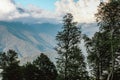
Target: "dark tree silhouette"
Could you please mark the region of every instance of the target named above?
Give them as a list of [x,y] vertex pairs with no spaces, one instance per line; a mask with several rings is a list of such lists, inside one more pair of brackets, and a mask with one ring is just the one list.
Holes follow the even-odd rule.
[[56,47],[57,53],[58,51],[59,57],[57,62],[58,68],[58,70],[60,74],[60,76],[63,76],[64,78],[64,80],[86,80],[88,76],[87,73],[86,69],[86,65],[84,61],[84,57],[81,51],[79,46],[81,38],[81,33],[80,28],[76,26],[78,24],[75,22],[73,22],[73,17],[71,13],[66,14],[63,18],[63,30],[57,34],[56,39],[58,42],[58,46]]
[[17,53],[15,51],[11,50],[10,50],[6,53],[4,53],[0,54],[0,65],[3,70],[2,73],[2,80],[22,80],[22,76],[21,67],[19,66],[19,62]]
[[[96,32],[94,36],[91,39],[85,36],[85,40],[88,54],[88,60],[93,69],[94,74],[92,75],[96,76],[96,80],[100,80],[102,77],[102,80],[116,80],[117,77],[118,78],[120,65],[119,63],[120,61],[120,34],[119,36],[120,32],[120,0],[111,0],[107,3],[105,3],[101,2],[100,6],[98,8],[98,13],[96,15],[97,20],[98,24],[100,27],[99,32]],[[120,79],[117,79],[118,80]]]
[[49,58],[45,55],[42,53],[41,54],[38,58],[37,56],[37,59],[33,61],[33,65],[34,65],[38,68],[38,72],[41,72],[42,72],[42,76],[41,73],[40,74],[38,73],[38,77],[39,76],[43,77],[43,79],[39,79],[39,78],[36,80],[56,80],[57,75],[57,71],[55,65],[54,66],[53,62],[51,62]]

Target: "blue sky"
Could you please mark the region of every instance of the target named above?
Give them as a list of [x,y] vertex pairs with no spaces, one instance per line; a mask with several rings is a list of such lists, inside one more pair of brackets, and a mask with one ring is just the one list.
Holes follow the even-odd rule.
[[[62,20],[63,15],[65,15],[67,13],[72,13],[74,17],[74,21],[78,22],[79,23],[93,23],[95,20],[94,15],[97,11],[97,6],[99,5],[100,1],[101,0],[4,0],[0,0],[1,4],[0,2],[0,20],[5,20],[18,21],[34,23],[34,22],[37,23],[41,23],[45,22],[43,23],[49,22],[60,23]],[[25,13],[22,13],[18,10],[17,9],[21,6],[24,12]],[[13,1],[14,1],[16,2],[14,3]],[[32,6],[29,5],[34,5]]]
[[[50,11],[54,11],[55,7],[55,2],[60,0],[14,0],[17,4],[21,4],[22,6],[26,7],[30,4],[34,5],[43,9],[50,10]],[[76,2],[79,0],[74,0]]]
[[25,7],[29,5],[30,4],[37,6],[43,9],[50,10],[54,11],[53,10],[55,9],[55,5],[54,5],[57,0],[13,0],[18,4],[20,4]]

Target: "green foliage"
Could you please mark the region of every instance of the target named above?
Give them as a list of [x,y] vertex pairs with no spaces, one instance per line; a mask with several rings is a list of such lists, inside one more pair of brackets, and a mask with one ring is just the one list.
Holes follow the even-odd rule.
[[60,74],[60,76],[63,76],[64,78],[64,80],[78,80],[83,79],[81,80],[86,80],[88,75],[86,71],[86,65],[84,61],[84,57],[79,47],[79,45],[81,37],[81,33],[80,28],[76,26],[78,24],[75,22],[73,22],[73,18],[72,14],[69,13],[67,14],[63,17],[63,23],[64,21],[63,26],[64,24],[63,29],[63,31],[59,32],[58,33],[56,37],[56,39],[58,42],[58,47],[56,49],[59,55],[58,61],[57,62],[58,70]]
[[27,64],[23,66],[24,79],[27,80],[56,80],[57,76],[57,71],[55,66],[50,60],[47,56],[42,53],[41,54],[38,58],[37,56],[37,59],[32,62],[34,63],[27,63]]
[[114,74],[119,66],[120,64],[119,63],[120,59],[119,61],[118,59],[120,55],[120,50],[119,52],[120,46],[120,34],[119,36],[120,32],[120,1],[118,0],[111,0],[109,3],[105,4],[101,4],[99,8],[98,14],[95,16],[97,16],[97,20],[99,23],[101,27],[100,26],[101,30],[102,31],[100,32],[105,34],[104,38],[105,37],[107,38],[106,41],[104,39],[104,42],[106,42],[105,45],[106,43],[109,47],[106,51],[109,55],[108,59],[110,56],[111,60],[109,60],[108,73],[109,73],[107,79],[108,80],[113,80],[114,78]]
[[64,80],[64,77],[60,75],[58,75],[56,79],[57,80]]
[[91,39],[86,36],[84,36],[85,41],[85,45],[87,49],[88,55],[88,62],[90,66],[92,69],[92,74],[95,78],[96,77],[97,80],[100,80],[100,76],[101,78],[103,74],[104,76],[103,71],[108,69],[111,58],[108,51],[105,50],[107,50],[111,47],[106,43],[102,42],[107,40],[104,40],[104,34],[99,32],[96,32],[94,36],[94,37],[91,38]]
[[33,61],[33,65],[35,65],[37,67],[38,71],[38,72],[42,72],[42,76],[41,74],[37,74],[40,76],[44,78],[42,79],[37,79],[40,80],[56,80],[57,75],[57,71],[55,66],[50,60],[47,56],[42,53],[41,54],[37,59]]
[[[38,68],[34,65],[31,63],[26,63],[28,64],[24,65],[22,69],[23,69],[23,76],[25,80],[38,80],[38,76],[39,77],[41,77],[42,74],[41,71],[38,71]],[[39,79],[43,80],[44,79],[39,78]]]
[[2,74],[2,80],[56,80],[57,76],[57,71],[55,66],[50,60],[47,56],[42,53],[38,58],[37,56],[37,59],[32,62],[34,63],[31,63],[29,62],[22,66],[19,66],[19,62],[17,53],[15,51],[11,50],[10,50],[6,53],[1,53],[0,56],[0,65],[3,70],[1,74]]
[[120,1],[118,0],[112,0],[108,3],[101,3],[98,9],[98,13],[96,15],[98,24],[100,27],[100,28],[99,32],[96,32],[94,36],[91,39],[86,36],[84,36],[84,37],[86,44],[88,55],[88,61],[90,65],[92,68],[92,72],[93,74],[96,78],[96,80],[100,80],[102,77],[102,80],[116,80],[116,78],[115,76],[119,75],[119,69],[120,63],[119,65],[120,57],[119,59],[120,55],[120,34],[119,36],[120,32]]
[[18,57],[16,52],[12,50],[10,50],[6,53],[4,53],[0,54],[0,65],[3,70],[2,73],[2,78],[3,76],[2,80],[22,80],[22,76],[21,67],[19,66],[19,62]]

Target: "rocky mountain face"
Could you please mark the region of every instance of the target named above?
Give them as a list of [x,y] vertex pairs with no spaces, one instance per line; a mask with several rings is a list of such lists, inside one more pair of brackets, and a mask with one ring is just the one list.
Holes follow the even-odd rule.
[[32,60],[41,53],[45,53],[48,56],[54,61],[56,56],[57,56],[56,52],[55,52],[54,48],[56,44],[55,41],[55,37],[58,31],[59,29],[60,31],[60,24],[52,24],[48,23],[36,24],[27,24],[15,22],[0,22],[0,51],[5,51],[5,52],[9,50],[10,49],[12,49],[15,50],[19,55],[20,60],[21,58],[21,62],[24,62]]
[[[58,56],[55,50],[54,49],[56,45],[55,35],[56,36],[59,30],[60,32],[61,30],[62,25],[60,24],[43,23],[34,24],[17,22],[6,22],[0,21],[0,52],[4,51],[5,52],[11,49],[15,50],[19,55],[19,59],[20,59],[22,63],[28,61],[30,61],[36,58],[40,53],[44,53],[45,54],[53,61],[57,60],[55,58]],[[82,34],[86,34],[90,37],[92,37],[94,33],[98,30],[97,24],[96,23],[92,23],[86,24],[88,23],[83,23],[78,26],[81,27]],[[87,55],[86,54],[85,49],[83,41],[82,40],[81,47],[83,51],[83,54]]]

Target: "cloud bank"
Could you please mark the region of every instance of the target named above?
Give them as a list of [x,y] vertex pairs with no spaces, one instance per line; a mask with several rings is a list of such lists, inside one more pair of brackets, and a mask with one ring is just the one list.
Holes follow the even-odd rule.
[[56,21],[56,19],[57,19],[55,14],[49,11],[41,9],[33,5],[29,5],[28,8],[22,8],[22,7],[15,4],[13,0],[0,0],[0,21],[16,21],[25,22],[25,23],[27,22],[32,23],[30,22],[34,23],[38,22],[36,23],[49,22]]
[[15,4],[16,3],[12,0],[0,0],[0,21],[18,21],[30,23],[43,23],[48,22],[53,23],[51,22],[58,23],[62,21],[62,17],[67,13],[72,13],[74,17],[74,21],[77,21],[79,23],[91,23],[95,21],[95,19],[94,15],[97,11],[97,6],[99,5],[100,1],[98,0],[76,0],[78,1],[74,0],[59,0],[55,2],[55,10],[54,12],[42,9],[39,8],[34,5],[30,5],[26,8],[24,8]]
[[97,11],[97,7],[99,4],[100,3],[99,0],[79,0],[76,2],[73,1],[75,0],[62,0],[58,1],[55,3],[56,7],[56,12],[59,12],[61,14],[65,13],[63,14],[68,13],[72,13],[74,17],[74,20],[78,22],[82,23],[86,22],[84,23],[94,22],[95,20],[94,15]]
[[14,1],[10,0],[0,0],[0,20],[8,20],[6,21],[11,20],[18,18],[23,17],[29,16],[25,13],[22,13],[21,15],[17,9],[16,5],[15,5]]

